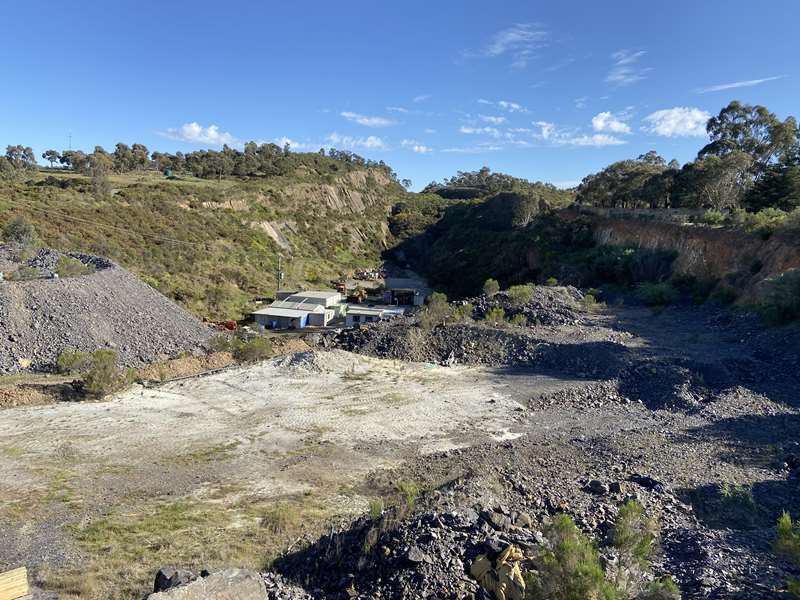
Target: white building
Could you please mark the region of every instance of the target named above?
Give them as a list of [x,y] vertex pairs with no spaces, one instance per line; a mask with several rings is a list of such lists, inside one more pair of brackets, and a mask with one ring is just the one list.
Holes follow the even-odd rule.
[[308,291],[306,292],[297,292],[254,312],[253,317],[257,324],[268,329],[300,329],[310,326],[326,326],[337,314],[342,299],[340,292],[330,291]]
[[369,306],[349,305],[346,314],[346,327],[352,327],[365,323],[369,323],[405,314],[403,308],[382,306]]

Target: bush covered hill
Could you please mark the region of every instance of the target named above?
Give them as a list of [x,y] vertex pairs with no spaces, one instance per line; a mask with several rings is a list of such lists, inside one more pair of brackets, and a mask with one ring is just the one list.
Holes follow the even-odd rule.
[[386,217],[392,205],[405,193],[391,171],[382,165],[360,164],[314,153],[292,155],[292,164],[279,174],[201,179],[185,171],[169,177],[155,170],[110,171],[102,176],[108,188],[97,191],[97,175],[63,170],[19,169],[14,177],[0,178],[0,225],[21,217],[35,227],[40,243],[62,250],[76,250],[106,256],[119,263],[197,315],[215,319],[237,317],[247,310],[248,303],[255,297],[274,295],[278,257],[282,257],[287,284],[321,284],[339,276],[341,270],[375,263],[390,240]]

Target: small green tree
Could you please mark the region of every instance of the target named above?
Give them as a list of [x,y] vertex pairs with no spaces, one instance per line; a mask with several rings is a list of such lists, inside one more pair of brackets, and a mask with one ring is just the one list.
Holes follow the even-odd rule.
[[34,226],[22,217],[18,216],[6,223],[3,228],[3,237],[4,241],[18,244],[26,249],[33,248],[37,243],[38,238]]
[[513,307],[521,307],[528,303],[533,298],[533,290],[532,286],[528,284],[516,285],[509,288],[506,292]]
[[498,281],[492,278],[486,280],[483,286],[483,292],[485,295],[490,297],[495,295],[500,291],[500,287]]
[[[774,544],[774,549],[776,553],[790,560],[800,567],[800,523],[794,522],[788,512],[783,512],[779,518],[777,525],[777,535]],[[796,579],[790,579],[787,583],[787,589],[792,597],[800,599],[800,580]]]
[[535,558],[536,574],[528,578],[526,598],[555,600],[602,599],[612,600],[618,597],[613,585],[606,580],[595,545],[580,532],[571,518],[565,514],[557,514],[544,529],[546,541],[543,551]]
[[421,312],[419,321],[422,326],[428,329],[432,328],[438,325],[443,324],[452,316],[452,309],[449,304],[445,294],[438,292],[434,292],[428,299],[427,304]]
[[119,391],[129,384],[132,378],[128,372],[117,367],[117,354],[113,350],[105,349],[99,349],[92,353],[90,363],[83,376],[84,389],[88,395],[100,398],[112,393]]
[[484,320],[488,323],[496,326],[500,326],[505,325],[506,321],[506,317],[505,312],[502,307],[495,307],[486,312]]
[[238,339],[233,340],[231,345],[233,357],[238,361],[243,362],[257,362],[265,360],[271,356],[272,352],[272,345],[270,339],[262,336],[246,341]]

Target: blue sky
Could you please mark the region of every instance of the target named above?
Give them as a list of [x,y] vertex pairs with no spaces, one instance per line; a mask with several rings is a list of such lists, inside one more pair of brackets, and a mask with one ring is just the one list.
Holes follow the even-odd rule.
[[111,150],[117,141],[145,143],[151,150],[183,151],[245,141],[290,141],[297,151],[335,145],[388,163],[418,189],[433,180],[485,166],[521,177],[568,185],[614,161],[656,149],[668,159],[690,160],[703,144],[703,120],[733,99],[763,104],[782,117],[800,112],[800,42],[796,33],[800,12],[798,0],[637,2],[631,1],[466,1],[230,2],[81,1],[70,3],[4,3],[0,13],[0,36],[5,50],[1,70],[4,93],[0,94],[0,144],[30,144],[39,155],[47,148],[65,149],[71,134],[72,147],[91,150],[97,143]]

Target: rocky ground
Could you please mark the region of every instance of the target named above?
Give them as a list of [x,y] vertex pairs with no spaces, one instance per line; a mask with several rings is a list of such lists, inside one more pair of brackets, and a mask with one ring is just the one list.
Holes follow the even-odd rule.
[[[0,454],[0,492],[11,494],[21,486],[41,489],[42,468],[68,444],[71,448],[67,485],[83,504],[60,515],[77,533],[100,506],[103,514],[153,512],[153,499],[165,495],[210,503],[214,510],[169,537],[212,532],[191,555],[149,530],[136,556],[146,556],[150,579],[159,566],[187,567],[192,572],[161,578],[162,598],[193,598],[188,585],[168,588],[224,566],[259,567],[259,563],[231,560],[222,551],[251,536],[241,508],[276,497],[310,499],[327,510],[309,521],[321,525],[294,534],[265,533],[260,545],[285,537],[281,553],[257,579],[231,572],[194,584],[197,591],[242,578],[258,598],[489,598],[469,573],[478,555],[494,560],[510,543],[521,549],[523,570],[548,543],[546,526],[555,514],[566,513],[598,544],[607,569],[618,559],[608,537],[622,503],[635,498],[658,523],[661,546],[643,580],[670,574],[686,598],[780,599],[786,579],[800,572],[771,551],[776,519],[783,510],[800,515],[800,400],[797,396],[800,361],[800,328],[766,329],[754,316],[713,306],[676,306],[656,313],[639,306],[594,307],[575,289],[548,288],[519,311],[530,316],[527,326],[488,327],[480,322],[484,310],[508,299],[474,299],[476,322],[423,328],[412,318],[383,323],[338,335],[308,339],[325,349],[149,389],[135,390],[107,404],[8,409],[0,429],[12,445]],[[0,550],[0,562],[30,561],[47,552],[68,564],[74,544],[44,517]],[[14,513],[0,512],[0,531],[14,531]],[[108,565],[84,554],[86,572]],[[383,509],[366,516],[368,501],[383,498]],[[141,581],[127,570],[111,575],[123,581]],[[233,516],[229,523],[210,522],[222,511]]]
[[13,267],[25,266],[38,269],[39,277],[33,280],[0,282],[0,374],[16,373],[23,370],[42,371],[52,370],[59,353],[66,349],[91,351],[101,348],[110,348],[116,351],[122,366],[139,367],[172,357],[182,352],[193,352],[204,348],[213,331],[184,310],[119,266],[99,257],[73,253],[68,256],[93,267],[93,272],[72,277],[52,278],[57,263],[62,254],[51,249],[41,249],[31,257],[19,262],[16,251],[3,245],[0,249],[0,268],[6,272]]

